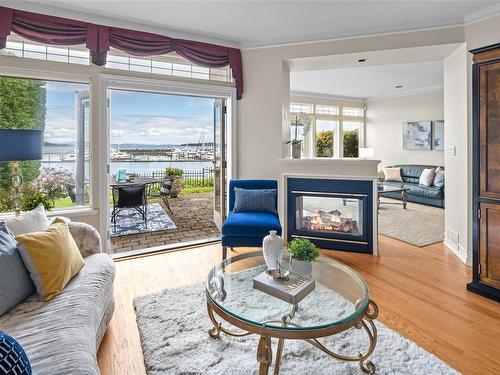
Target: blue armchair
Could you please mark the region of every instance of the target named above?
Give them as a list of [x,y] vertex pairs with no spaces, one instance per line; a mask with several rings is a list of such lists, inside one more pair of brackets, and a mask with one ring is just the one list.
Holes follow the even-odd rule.
[[264,237],[269,234],[269,230],[276,230],[280,236],[282,229],[277,211],[277,196],[276,199],[276,214],[265,212],[254,212],[252,211],[238,212],[233,211],[235,203],[235,188],[250,189],[277,189],[277,180],[231,180],[229,184],[229,211],[228,216],[222,227],[222,257],[224,261],[227,256],[227,247],[261,247]]

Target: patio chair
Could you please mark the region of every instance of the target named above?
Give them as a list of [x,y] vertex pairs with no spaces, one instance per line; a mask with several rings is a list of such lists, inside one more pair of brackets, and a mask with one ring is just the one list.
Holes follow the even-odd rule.
[[270,230],[276,230],[279,236],[281,235],[282,229],[277,211],[277,202],[275,202],[274,212],[262,212],[252,207],[248,207],[243,211],[234,212],[235,202],[235,188],[248,189],[277,189],[277,180],[231,180],[229,184],[229,211],[228,216],[222,227],[222,257],[224,261],[227,256],[227,247],[262,247],[263,238],[268,235]]
[[150,187],[150,192],[149,190],[148,196],[160,196],[160,197],[169,211],[174,215],[174,214],[170,206],[168,198],[170,198],[171,191],[173,182],[173,179],[166,179],[161,182],[159,191],[158,192],[154,191],[152,191],[152,184]]
[[129,185],[127,186],[117,186],[113,187],[113,211],[111,216],[111,220],[114,224],[116,229],[116,219],[118,214],[125,209],[134,209],[141,214],[146,226],[147,224],[147,185]]

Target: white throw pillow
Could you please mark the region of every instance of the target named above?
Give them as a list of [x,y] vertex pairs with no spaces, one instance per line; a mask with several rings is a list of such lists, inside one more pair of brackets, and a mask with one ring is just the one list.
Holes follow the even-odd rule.
[[384,171],[385,181],[391,181],[402,182],[401,172],[401,168],[391,167],[386,167],[382,170]]
[[419,179],[419,184],[422,185],[427,186],[431,186],[433,182],[436,171],[434,168],[427,168],[423,170]]
[[32,210],[24,213],[21,216],[5,220],[4,221],[8,229],[16,236],[23,234],[47,230],[49,226],[49,221],[46,215],[44,207],[41,203],[39,206]]

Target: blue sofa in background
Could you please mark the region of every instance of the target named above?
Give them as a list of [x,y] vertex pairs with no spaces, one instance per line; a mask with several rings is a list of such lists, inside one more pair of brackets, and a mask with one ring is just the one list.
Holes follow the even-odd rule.
[[[403,182],[389,181],[384,181],[384,185],[391,186],[404,187],[409,189],[408,194],[408,201],[432,206],[444,208],[444,200],[445,192],[444,187],[428,186],[419,185],[419,178],[424,169],[429,168],[437,168],[437,166],[417,165],[394,165],[388,167],[395,168],[401,168],[401,175]],[[385,197],[401,200],[402,198],[401,193],[384,193]],[[443,171],[444,171],[444,167],[440,167]]]
[[227,247],[261,247],[264,237],[269,234],[269,230],[276,230],[279,235],[281,235],[282,229],[277,211],[277,196],[276,199],[276,214],[265,212],[255,212],[251,211],[241,212],[234,212],[235,198],[235,188],[250,189],[278,189],[277,180],[231,180],[229,184],[229,209],[228,216],[222,227],[222,257],[224,261],[227,256]]

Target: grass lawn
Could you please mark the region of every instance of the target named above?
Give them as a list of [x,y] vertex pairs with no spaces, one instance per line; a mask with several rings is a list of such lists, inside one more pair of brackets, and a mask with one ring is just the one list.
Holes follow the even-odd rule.
[[55,203],[55,207],[53,208],[65,208],[72,207],[75,205],[68,196],[65,198],[59,199],[54,202]]

